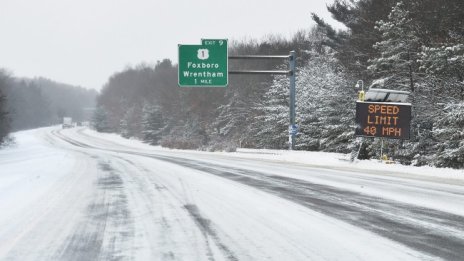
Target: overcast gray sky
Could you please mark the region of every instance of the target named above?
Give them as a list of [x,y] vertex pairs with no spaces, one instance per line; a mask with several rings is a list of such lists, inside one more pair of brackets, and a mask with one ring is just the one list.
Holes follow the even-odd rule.
[[200,44],[200,38],[239,40],[246,38],[261,38],[268,34],[278,33],[288,37],[300,29],[305,29],[313,25],[310,12],[316,13],[333,24],[325,5],[333,0],[194,0],[17,0],[0,0],[0,68],[5,68],[18,77],[29,77],[42,76],[61,82],[99,90],[112,74],[123,69],[128,65],[135,65],[142,62],[153,63],[164,58],[170,58],[177,64],[177,44]]

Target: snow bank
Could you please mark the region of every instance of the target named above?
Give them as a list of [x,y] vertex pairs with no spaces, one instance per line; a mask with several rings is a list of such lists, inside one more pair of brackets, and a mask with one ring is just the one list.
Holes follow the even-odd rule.
[[459,170],[446,168],[439,168],[427,166],[417,167],[398,164],[386,164],[378,160],[357,160],[354,162],[350,162],[348,154],[320,152],[256,149],[239,149],[235,152],[211,152],[184,150],[177,150],[162,148],[159,146],[151,146],[138,140],[130,139],[126,139],[116,134],[109,134],[99,133],[89,129],[86,129],[82,132],[87,135],[97,137],[118,144],[136,149],[140,149],[161,151],[182,151],[188,153],[211,154],[219,154],[233,157],[258,159],[287,162],[292,162],[300,164],[305,164],[314,167],[337,169],[348,171],[360,171],[372,174],[417,178],[425,180],[447,180],[446,183],[452,183],[455,181],[461,183],[464,181],[464,169]]

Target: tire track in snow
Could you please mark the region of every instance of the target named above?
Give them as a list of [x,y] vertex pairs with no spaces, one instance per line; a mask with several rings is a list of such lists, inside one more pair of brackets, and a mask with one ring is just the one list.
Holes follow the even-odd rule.
[[464,254],[464,217],[436,210],[419,207],[412,205],[375,197],[296,179],[274,175],[270,175],[260,172],[237,168],[226,167],[214,164],[177,157],[165,156],[130,152],[134,154],[154,158],[189,168],[198,170],[248,185],[292,201],[311,209],[368,230],[417,250],[431,255],[450,260],[460,260]]
[[[201,232],[205,241],[206,254],[209,261],[214,261],[214,255],[210,247],[209,236],[213,239],[214,243],[221,251],[226,259],[233,261],[238,260],[230,249],[222,243],[219,237],[215,231],[206,219],[199,215],[199,210],[194,204],[182,202],[179,198],[177,198],[188,214],[190,216]],[[70,144],[80,148],[89,149],[105,150],[104,149],[87,144],[65,136],[59,131],[52,131],[52,134],[56,137]],[[168,253],[162,253],[166,260],[175,259],[175,255],[172,251]],[[90,253],[86,253],[85,259],[89,258],[94,259],[99,256],[94,253],[92,247]],[[105,164],[101,164],[101,168],[106,171],[112,171],[112,168]],[[136,167],[138,167],[134,163],[126,159],[119,157],[115,157]],[[116,150],[108,150],[111,151],[136,155],[130,151]],[[92,236],[92,242],[97,246],[101,246],[100,242]],[[169,229],[168,222],[165,222],[163,229]],[[75,260],[79,260],[83,257],[78,254]],[[161,188],[160,186],[155,184],[155,188]],[[177,197],[171,191],[172,196]],[[206,222],[210,225],[205,227]],[[73,241],[79,241],[79,239],[74,239]],[[163,233],[164,237],[167,234]],[[163,220],[167,221],[164,217]]]
[[[231,250],[224,244],[222,242],[219,236],[213,227],[211,222],[208,218],[203,217],[197,206],[193,204],[185,204],[184,207],[192,217],[197,225],[200,229],[204,235],[207,245],[209,245],[208,238],[212,238],[214,242],[219,248],[226,258],[231,261],[237,261],[239,260]],[[210,260],[214,260],[213,256],[210,252]]]
[[111,166],[108,162],[99,161],[98,166],[103,173],[99,176],[96,184],[97,190],[92,203],[87,208],[87,212],[85,218],[76,228],[73,234],[64,244],[64,249],[59,260],[111,260],[128,258],[122,251],[126,242],[133,237],[133,233],[132,219],[127,204],[127,199],[123,189],[123,182],[119,175]]
[[251,186],[280,197],[287,199],[321,213],[349,223],[355,226],[368,230],[419,251],[434,256],[450,260],[460,260],[464,254],[464,217],[442,211],[420,207],[413,205],[375,197],[333,187],[296,179],[274,175],[267,175],[266,173],[237,168],[232,168],[210,163],[172,156],[166,156],[123,150],[108,150],[110,151],[148,157],[208,173]]
[[[214,244],[219,249],[226,260],[233,261],[237,261],[239,260],[230,248],[223,243],[215,227],[213,222],[202,215],[198,207],[188,199],[183,199],[160,182],[156,182],[154,185],[155,189],[161,197],[163,197],[166,204],[170,200],[174,199],[179,203],[175,205],[183,206],[183,208],[191,218],[202,234],[204,239],[204,244],[208,260],[213,261],[215,260],[210,244]],[[149,170],[141,168],[131,161],[127,159],[118,157],[118,158],[147,173],[151,177],[156,177]],[[162,219],[166,229],[170,226],[164,215],[163,215]],[[171,255],[175,258],[175,253]]]

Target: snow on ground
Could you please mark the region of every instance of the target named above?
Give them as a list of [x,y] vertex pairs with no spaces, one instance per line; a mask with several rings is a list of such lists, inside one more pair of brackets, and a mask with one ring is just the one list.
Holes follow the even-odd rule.
[[[395,175],[416,175],[424,178],[428,177],[455,180],[460,182],[464,181],[464,169],[459,170],[447,168],[439,168],[427,166],[416,167],[414,166],[407,166],[399,164],[386,164],[377,160],[357,160],[354,162],[349,162],[349,155],[337,153],[316,152],[304,151],[272,150],[262,149],[246,149],[240,148],[235,152],[214,152],[214,154],[221,154],[229,156],[242,158],[261,159],[286,162],[291,162],[305,164],[317,167],[358,171],[369,171],[370,174]],[[210,152],[183,150],[173,150],[165,148],[151,146],[135,139],[126,139],[116,134],[112,134],[98,133],[91,129],[87,129],[82,133],[129,147],[150,150],[181,151],[189,153],[209,154]]]
[[150,176],[158,184],[162,184],[167,191],[175,191],[175,197],[181,200],[187,206],[192,206],[191,214],[196,216],[207,231],[213,231],[212,241],[219,240],[219,248],[224,247],[238,258],[229,260],[396,260],[422,259],[426,261],[430,258],[364,230],[321,214],[281,198],[229,180],[213,176],[207,175],[195,170],[183,171],[181,167],[143,157],[130,157],[136,164],[157,173],[156,177]]
[[[0,247],[0,259],[5,258],[4,254],[12,250],[15,245],[19,241],[32,230],[38,229],[37,222],[51,213],[62,201],[62,197],[70,186],[69,182],[79,177],[73,173],[80,159],[68,151],[55,148],[45,141],[43,135],[44,129],[13,133],[17,144],[0,150]],[[60,237],[52,233],[53,228],[47,228],[46,232],[35,239],[41,242],[52,240],[60,240]],[[67,216],[62,212],[57,216],[55,212],[52,217],[47,218],[53,225],[70,222],[70,219],[63,220]],[[57,233],[62,235],[64,230],[62,226]],[[73,204],[72,207],[76,209],[78,204]],[[55,216],[61,220],[54,220]],[[30,236],[27,240],[33,240]],[[80,179],[82,187],[84,185]]]
[[7,213],[11,213],[15,210],[29,204],[29,200],[39,197],[43,193],[58,180],[64,176],[72,168],[75,163],[75,159],[66,151],[52,148],[36,135],[42,131],[39,130],[19,132],[15,133],[16,144],[4,149],[0,150],[0,199],[0,209],[9,210],[0,214],[0,227],[3,227],[1,221],[5,218]]
[[[129,140],[113,134],[101,134],[89,129],[81,128],[61,130],[59,126],[15,133],[17,145],[0,151],[0,241],[0,257],[26,257],[33,261],[53,259],[50,253],[66,253],[57,257],[96,257],[140,259],[192,257],[196,260],[212,259],[219,260],[358,260],[426,260],[432,258],[391,240],[256,188],[190,168],[151,158],[122,152],[130,151],[182,157],[227,168],[236,166],[272,174],[276,174],[374,195],[395,198],[395,194],[403,193],[397,200],[461,214],[462,187],[446,184],[463,180],[463,170],[445,170],[427,167],[423,168],[381,164],[375,161],[360,161],[350,163],[343,154],[266,150],[241,150],[233,153],[171,150],[148,145],[136,140]],[[101,249],[86,249],[85,243],[100,244]],[[430,203],[421,200],[426,195],[431,195]],[[428,178],[443,181],[438,184],[429,182]],[[291,161],[292,174],[285,171]],[[71,137],[76,143],[63,141]],[[97,238],[97,242],[83,240]]]
[[[102,134],[88,129],[77,131],[94,138],[95,142],[99,142],[106,146],[125,149],[132,148],[136,151],[150,151],[157,154],[162,153],[173,154],[182,153],[182,157],[190,157],[196,160],[201,159],[208,163],[216,163],[223,166],[238,167],[258,171],[263,171],[263,165],[254,160],[267,161],[265,173],[299,179],[315,183],[344,189],[368,195],[443,211],[459,215],[464,215],[462,204],[464,200],[464,170],[444,169],[429,167],[418,167],[388,164],[382,163],[377,160],[351,162],[347,160],[348,155],[333,153],[296,151],[239,149],[239,151],[230,153],[222,152],[208,152],[185,150],[174,150],[151,146],[134,139],[126,139],[114,134]],[[75,135],[75,131],[68,131],[70,136]],[[292,169],[288,171],[289,163]],[[241,161],[235,161],[230,159],[237,159]],[[77,135],[76,139],[82,138]]]

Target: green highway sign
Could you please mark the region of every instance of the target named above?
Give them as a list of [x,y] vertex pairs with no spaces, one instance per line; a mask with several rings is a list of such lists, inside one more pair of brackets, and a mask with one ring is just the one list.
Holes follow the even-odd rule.
[[178,54],[179,58],[178,69],[178,83],[180,87],[226,87],[228,84],[228,50],[227,39],[202,39],[201,45],[179,45]]

